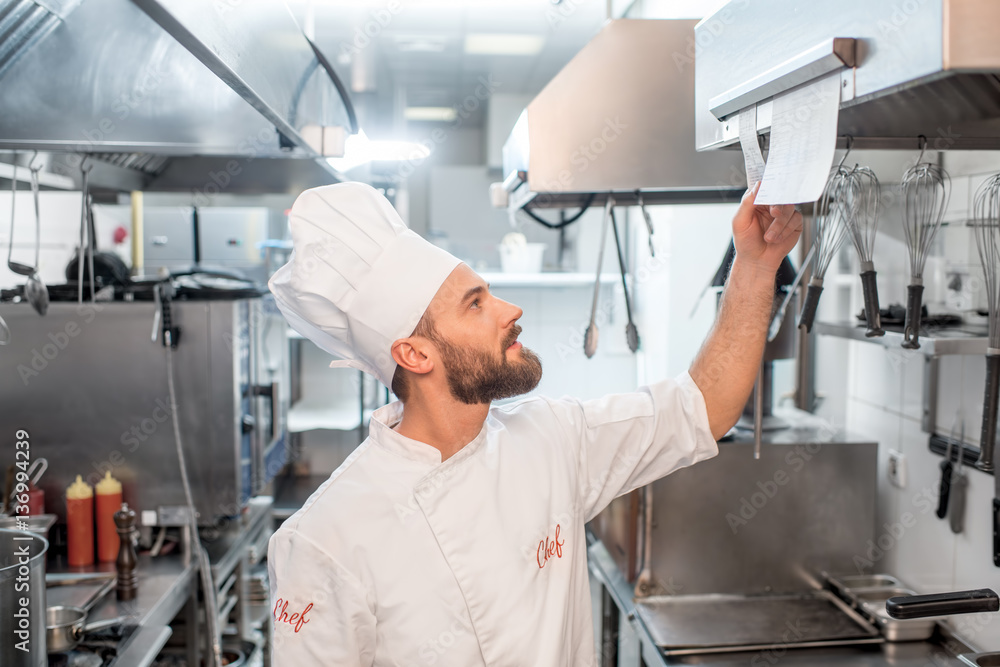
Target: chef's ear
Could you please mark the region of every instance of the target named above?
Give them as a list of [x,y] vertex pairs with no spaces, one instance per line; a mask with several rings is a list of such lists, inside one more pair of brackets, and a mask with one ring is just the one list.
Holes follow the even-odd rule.
[[433,370],[434,364],[428,355],[426,346],[430,343],[426,338],[419,336],[413,336],[407,338],[396,340],[391,347],[391,353],[397,365],[407,371],[418,374],[425,374]]

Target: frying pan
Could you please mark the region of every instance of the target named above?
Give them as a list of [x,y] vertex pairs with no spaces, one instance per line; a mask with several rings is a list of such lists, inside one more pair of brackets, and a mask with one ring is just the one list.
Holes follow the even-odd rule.
[[48,653],[57,653],[69,651],[75,648],[86,633],[117,625],[127,620],[127,617],[118,617],[87,624],[86,619],[89,612],[117,583],[117,578],[111,578],[88,600],[84,607],[66,606],[54,606],[46,608],[46,644]]

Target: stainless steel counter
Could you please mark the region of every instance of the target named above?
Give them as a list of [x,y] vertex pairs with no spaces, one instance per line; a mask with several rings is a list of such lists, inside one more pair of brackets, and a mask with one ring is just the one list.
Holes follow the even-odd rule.
[[[630,625],[639,643],[638,651],[646,665],[665,667],[680,665],[700,665],[706,667],[728,667],[736,665],[769,666],[779,664],[783,667],[849,666],[854,667],[963,667],[956,656],[960,653],[975,652],[973,648],[955,637],[943,635],[939,637],[940,643],[917,642],[886,643],[881,645],[833,648],[776,649],[747,652],[666,657],[658,648],[649,629],[636,613],[633,601],[633,586],[628,583],[604,546],[600,541],[594,541],[588,548],[588,560],[591,573],[606,589],[620,613],[621,623]],[[619,651],[620,656],[632,651]]]
[[[113,590],[88,614],[88,622],[127,616],[129,620],[126,627],[129,634],[119,645],[114,667],[144,667],[153,661],[171,634],[169,624],[187,603],[192,610],[195,602],[197,568],[194,562],[185,564],[180,555],[154,557],[140,556],[137,570],[138,578],[138,592],[135,600],[119,603]],[[82,606],[100,584],[51,587],[47,589],[47,606],[66,605]],[[91,572],[115,572],[114,563],[102,563],[86,569]],[[49,573],[59,572],[58,568],[50,568]],[[83,572],[77,568],[72,572]]]
[[[113,590],[88,614],[88,622],[125,616],[129,618],[123,630],[126,636],[119,644],[113,667],[144,667],[154,660],[171,635],[171,623],[186,605],[184,620],[185,642],[189,664],[197,664],[205,638],[199,629],[198,590],[198,567],[194,558],[186,565],[181,554],[155,557],[139,556],[137,599],[127,602],[118,602]],[[218,597],[220,622],[224,622],[235,607],[239,637],[244,640],[251,635],[244,579],[249,567],[265,555],[270,534],[272,499],[266,495],[249,500],[246,512],[219,529],[201,531],[202,542],[208,551]],[[47,605],[83,606],[92,594],[100,587],[100,583],[51,587],[47,589]],[[102,563],[86,569],[68,569],[57,561],[49,567],[49,574],[115,573],[115,563]]]
[[255,561],[266,554],[267,540],[272,532],[268,529],[262,532],[260,528],[271,521],[273,502],[270,496],[259,496],[249,500],[246,512],[238,518],[231,521],[225,529],[211,534],[206,529],[201,531],[202,542],[205,547],[212,565],[212,575],[217,585],[230,575],[248,550],[253,551],[251,559]]

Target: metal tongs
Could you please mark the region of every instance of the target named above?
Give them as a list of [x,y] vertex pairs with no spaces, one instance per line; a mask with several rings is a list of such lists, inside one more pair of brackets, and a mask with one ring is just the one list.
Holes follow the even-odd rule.
[[639,346],[639,336],[638,331],[633,321],[631,307],[631,301],[626,276],[627,271],[617,224],[613,209],[611,209],[610,213],[622,281],[627,318],[626,335],[628,347],[633,353],[636,352]]
[[95,299],[95,279],[93,256],[93,251],[96,240],[96,236],[90,203],[89,180],[89,174],[94,165],[87,165],[87,157],[81,162],[82,182],[82,200],[81,223],[79,241],[79,249],[77,257],[77,271],[78,303],[83,303],[83,289],[84,255],[87,254],[90,282],[90,299],[93,303]]
[[598,341],[598,328],[596,322],[597,309],[599,301],[602,265],[608,226],[611,218],[611,212],[614,205],[614,200],[609,192],[605,206],[596,274],[590,321],[584,336],[584,347],[585,355],[589,358],[593,357],[596,352]]
[[650,256],[655,258],[655,251],[653,239],[654,230],[651,217],[646,208],[640,190],[635,190],[636,199],[648,231],[648,245]]

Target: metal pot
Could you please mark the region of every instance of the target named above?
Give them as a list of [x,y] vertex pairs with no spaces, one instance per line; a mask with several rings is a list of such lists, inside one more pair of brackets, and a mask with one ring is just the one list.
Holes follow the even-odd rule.
[[85,634],[97,630],[117,625],[125,621],[127,617],[118,617],[87,624],[86,619],[89,612],[117,583],[117,579],[113,578],[107,581],[88,601],[83,607],[65,606],[54,606],[46,609],[46,637],[47,649],[49,653],[56,653],[68,651],[74,649]]
[[244,653],[237,649],[227,649],[223,651],[223,664],[227,667],[243,667],[246,663],[246,657]]
[[44,537],[28,531],[0,529],[0,631],[4,639],[0,643],[0,665],[7,667],[43,667],[47,666],[45,635],[43,624],[45,605],[45,556],[49,543]]

